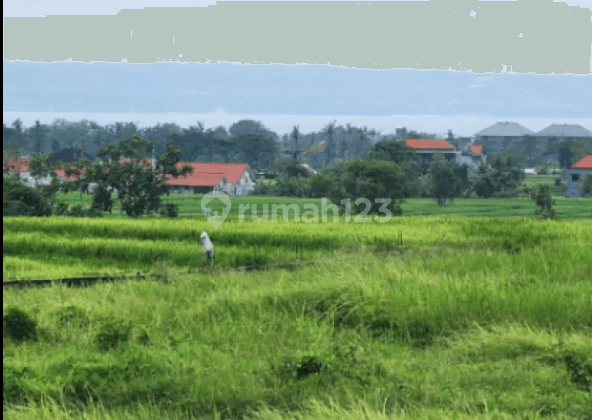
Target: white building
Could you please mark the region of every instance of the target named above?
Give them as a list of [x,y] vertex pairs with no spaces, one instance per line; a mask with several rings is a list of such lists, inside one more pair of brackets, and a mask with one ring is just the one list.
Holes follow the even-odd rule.
[[571,168],[566,171],[566,189],[565,196],[571,198],[580,197],[581,193],[579,187],[580,183],[587,174],[592,174],[592,155],[587,155],[574,164]]

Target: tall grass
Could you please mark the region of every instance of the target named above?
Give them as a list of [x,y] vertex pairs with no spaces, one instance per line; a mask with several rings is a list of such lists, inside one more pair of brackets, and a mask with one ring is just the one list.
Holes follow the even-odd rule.
[[[274,228],[261,224],[225,223],[211,234],[217,250],[232,256],[258,245],[274,258],[289,259],[298,240],[312,248],[302,258],[310,263],[297,269],[256,272],[203,270],[183,275],[171,272],[143,281],[103,284],[79,290],[58,286],[43,290],[6,290],[3,295],[4,308],[21,308],[36,322],[36,340],[19,342],[5,333],[3,345],[4,413],[12,418],[72,418],[85,416],[92,419],[171,418],[294,419],[357,418],[586,418],[592,406],[588,373],[592,365],[592,262],[589,255],[592,233],[586,221],[562,221],[435,217],[427,218],[399,218],[383,225],[277,223]],[[27,251],[89,260],[100,254],[104,260],[150,264],[154,258],[176,267],[189,264],[193,235],[187,231],[195,221],[90,220],[5,218],[5,242],[12,258],[24,258]],[[403,232],[403,249],[397,247],[398,233]]]

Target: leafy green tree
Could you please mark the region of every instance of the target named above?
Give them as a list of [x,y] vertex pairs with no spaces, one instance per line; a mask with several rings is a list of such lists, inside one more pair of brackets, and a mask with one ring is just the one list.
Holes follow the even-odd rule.
[[[365,204],[355,204],[356,200],[364,198],[370,201],[369,214],[380,214],[383,208],[390,210],[393,215],[402,215],[401,203],[408,192],[407,185],[400,167],[393,162],[378,160],[374,161],[366,160],[356,160],[345,163],[343,171],[337,180],[335,187],[331,193],[331,200],[344,210],[346,205],[341,200],[350,199],[351,211],[356,214],[367,210]],[[379,203],[376,199],[390,199],[390,203]]]
[[521,169],[516,165],[513,159],[509,156],[503,159],[499,155],[490,166],[486,164],[480,164],[477,179],[474,185],[474,191],[480,197],[488,198],[491,197],[511,197],[516,195],[519,187],[525,179],[525,175]]
[[536,204],[535,215],[539,215],[545,218],[556,218],[556,213],[553,207],[555,203],[555,201],[552,197],[550,190],[550,186],[547,184],[539,184],[535,187],[532,198]]
[[266,168],[271,166],[279,152],[279,147],[276,141],[273,137],[261,135],[249,134],[240,134],[235,137],[235,141],[238,149],[252,167],[259,168]]
[[458,187],[458,182],[456,178],[455,169],[451,163],[445,160],[438,159],[434,159],[430,166],[430,172],[432,184],[431,194],[436,198],[438,205],[442,206],[446,204],[446,200],[453,197],[457,191]]
[[247,135],[259,135],[265,137],[271,137],[275,140],[279,138],[276,133],[266,128],[262,123],[258,121],[245,119],[232,124],[228,131],[232,136]]
[[298,143],[300,135],[298,126],[294,126],[292,132],[290,136],[292,143],[292,157],[295,165],[296,164],[298,163],[299,150],[298,146],[299,147]]
[[[110,144],[99,152],[99,155],[93,166],[87,167],[84,174],[79,169],[70,167],[66,169],[66,175],[73,175],[78,176],[77,185],[86,186],[92,183],[96,184],[92,208],[103,210],[112,209],[110,192],[115,191],[125,214],[131,218],[136,218],[144,214],[152,214],[162,208],[161,196],[170,192],[164,181],[169,177],[176,178],[190,173],[192,169],[188,165],[179,170],[175,167],[179,161],[180,149],[175,148],[173,141],[166,142],[166,153],[160,155],[158,160],[154,165],[154,170],[144,158],[145,154],[152,149],[153,142],[134,135],[131,142],[122,139],[116,144]],[[104,164],[108,159],[110,164]]]
[[330,197],[335,186],[338,182],[336,178],[331,172],[327,171],[323,171],[316,174],[311,175],[308,179],[308,188],[309,196],[315,198],[319,198]]
[[328,165],[336,156],[335,131],[335,121],[331,122],[323,128],[322,132],[326,138],[324,152],[325,161],[325,165]]
[[399,165],[403,164],[404,162],[411,161],[419,162],[419,158],[414,149],[406,145],[404,141],[392,139],[390,140],[382,141],[375,144],[371,152],[368,153],[368,158],[376,160],[389,160],[394,162]]
[[3,216],[47,216],[51,214],[51,205],[48,199],[38,190],[25,184],[13,176],[5,176],[3,179]]
[[43,146],[43,141],[45,137],[49,132],[49,128],[45,125],[41,124],[39,120],[36,120],[34,126],[31,130],[34,141],[34,151],[37,156],[41,154]]

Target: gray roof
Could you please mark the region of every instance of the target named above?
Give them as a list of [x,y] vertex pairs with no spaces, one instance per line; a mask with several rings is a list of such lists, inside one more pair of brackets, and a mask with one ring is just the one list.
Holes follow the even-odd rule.
[[548,127],[538,132],[536,136],[561,137],[592,137],[592,132],[586,129],[579,125],[575,124],[553,124]]
[[504,137],[519,137],[525,135],[532,135],[536,133],[524,127],[517,123],[509,122],[499,122],[475,134],[475,136],[481,136]]

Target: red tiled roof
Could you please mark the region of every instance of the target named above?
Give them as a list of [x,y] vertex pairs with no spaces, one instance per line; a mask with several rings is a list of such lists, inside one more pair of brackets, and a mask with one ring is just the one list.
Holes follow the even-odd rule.
[[455,146],[445,140],[439,139],[406,139],[405,141],[406,145],[414,149],[440,150],[451,150],[455,149]]
[[[179,162],[175,165],[179,171],[186,165],[190,166],[194,171],[190,174],[173,179],[170,175],[166,175],[167,185],[176,186],[205,186],[210,187],[217,186],[224,177],[228,183],[235,184],[239,182],[243,174],[248,168],[248,164],[223,163]],[[20,158],[18,161],[13,158],[8,158],[4,157],[4,167],[8,166],[11,172],[15,172],[14,168],[18,167],[21,172],[27,172],[31,169],[24,164],[29,162],[30,158]],[[64,166],[54,171],[57,176],[65,180],[72,181],[76,180],[75,176],[66,177]],[[123,158],[119,160],[120,164],[130,163],[130,158]],[[151,165],[152,159],[144,159],[145,166]],[[86,168],[81,168],[81,177],[86,176]],[[107,172],[110,169],[106,167]]]
[[475,154],[476,155],[481,155],[483,152],[483,145],[477,144],[473,145],[471,145],[469,149],[471,153]]
[[574,164],[572,166],[573,169],[592,169],[592,153],[591,155],[587,155]]
[[190,166],[194,171],[185,177],[181,176],[176,179],[169,179],[166,184],[173,185],[206,186],[214,186],[218,184],[224,175],[226,182],[233,184],[238,183],[244,173],[248,168],[248,164],[224,163],[179,162],[176,166],[179,171],[186,165]]
[[56,169],[54,172],[58,177],[68,181],[75,181],[79,178],[84,178],[86,175],[86,168],[82,168],[78,169],[78,168],[70,167],[73,169],[77,169],[80,171],[80,177],[78,177],[74,175],[72,175],[68,177],[65,173],[65,169]]
[[20,173],[25,172],[30,172],[30,168],[27,164],[30,162],[30,158],[26,157],[22,158],[17,158],[10,156],[3,156],[3,168],[7,168],[11,172],[16,172]]
[[176,186],[196,186],[213,187],[218,185],[222,179],[223,174],[205,174],[193,174],[186,177],[181,176],[177,178],[173,178],[169,175],[167,175],[167,185]]

